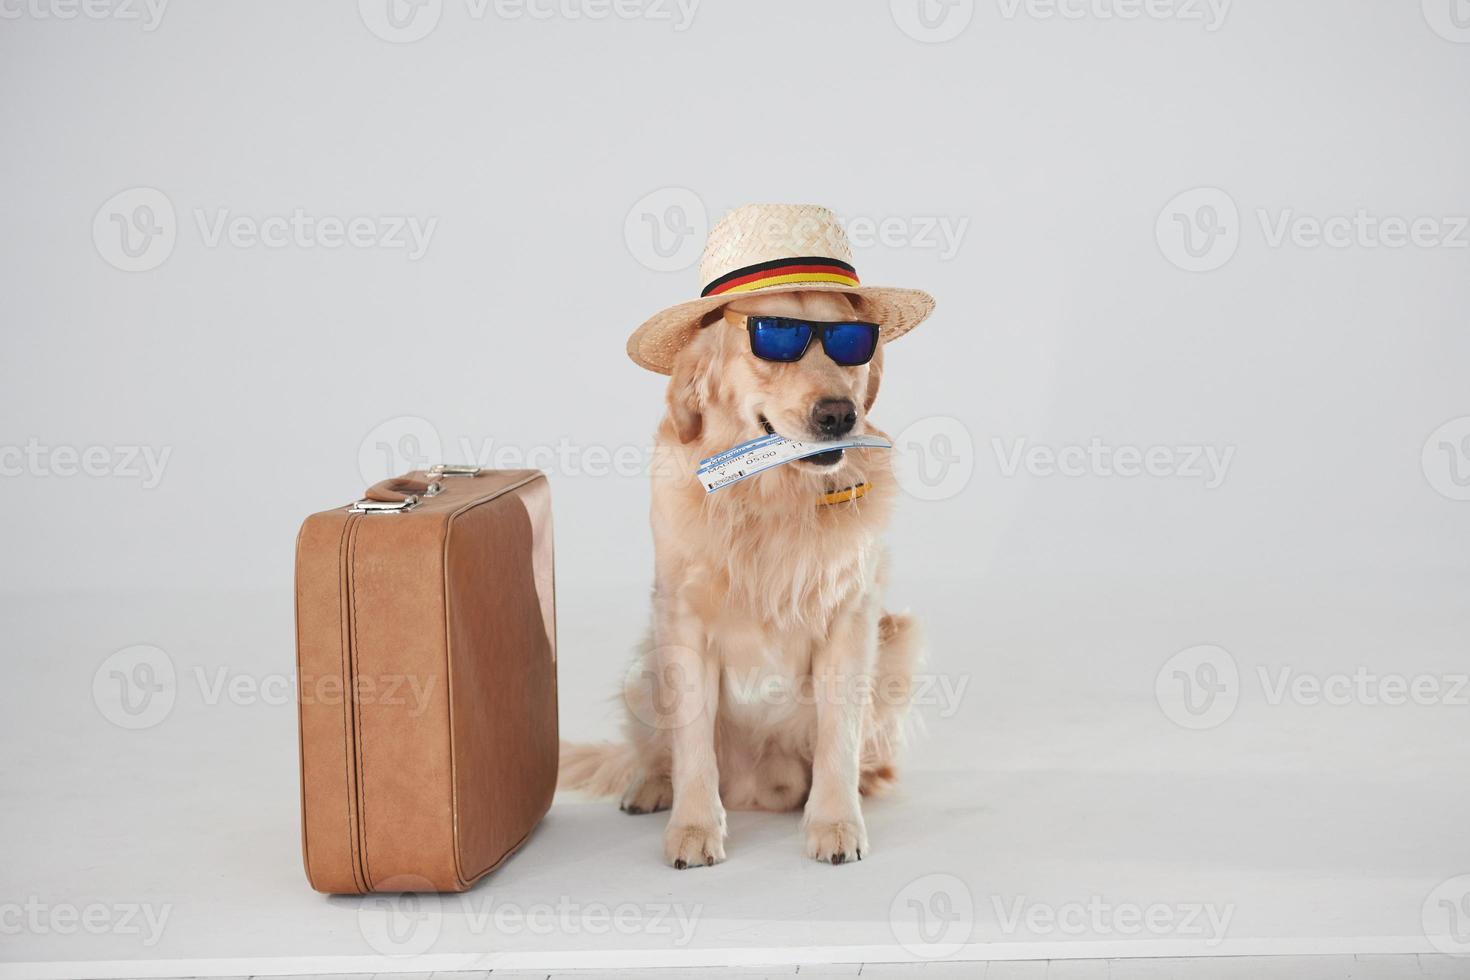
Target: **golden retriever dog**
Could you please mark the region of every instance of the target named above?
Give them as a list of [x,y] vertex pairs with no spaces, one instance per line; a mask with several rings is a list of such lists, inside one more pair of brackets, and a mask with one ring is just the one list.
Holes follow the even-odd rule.
[[[867,365],[839,367],[815,341],[799,361],[778,364],[753,356],[746,330],[747,315],[775,315],[825,321],[861,319],[860,300],[840,292],[811,290],[745,297],[710,315],[675,359],[667,393],[667,412],[657,430],[652,500],[656,563],[651,630],[625,686],[625,745],[563,746],[560,786],[600,795],[622,794],[622,809],[631,815],[671,810],[664,838],[664,858],[676,868],[715,864],[725,859],[726,809],[802,810],[806,855],[836,865],[859,860],[871,851],[860,799],[890,786],[921,641],[913,618],[882,611],[885,553],[880,540],[897,493],[886,449],[850,449],[794,461],[707,494],[694,476],[698,461],[768,432],[806,441],[830,440],[850,433],[884,435],[868,421],[882,375],[882,346]],[[824,504],[824,494],[867,484],[866,494]]]

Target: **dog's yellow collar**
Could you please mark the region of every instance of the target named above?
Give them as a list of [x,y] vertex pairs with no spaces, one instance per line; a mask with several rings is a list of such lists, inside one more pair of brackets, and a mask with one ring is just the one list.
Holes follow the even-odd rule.
[[871,483],[865,482],[837,490],[828,491],[819,496],[818,506],[825,506],[850,501],[864,496],[871,488]]

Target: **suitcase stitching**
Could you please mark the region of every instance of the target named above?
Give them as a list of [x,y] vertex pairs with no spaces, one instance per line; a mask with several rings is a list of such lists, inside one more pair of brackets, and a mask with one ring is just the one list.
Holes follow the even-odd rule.
[[355,617],[349,605],[351,601],[350,545],[355,539],[355,525],[357,518],[349,516],[343,526],[339,546],[339,560],[343,578],[343,594],[339,606],[339,614],[343,619],[339,648],[339,658],[344,686],[342,711],[344,755],[344,776],[348,791],[345,796],[349,850],[349,867],[355,883],[362,892],[368,891],[358,858],[358,817],[354,803],[358,783],[353,777],[358,753],[355,728],[350,720],[351,671],[348,662],[351,652],[352,637],[349,632],[355,624]]
[[[373,890],[367,847],[366,812],[367,807],[363,757],[361,708],[354,683],[350,692],[354,722],[353,737],[357,775],[356,793],[358,800],[358,839],[365,892]],[[357,604],[356,600],[355,575],[350,574],[355,567],[355,558],[358,532],[355,525],[350,542],[349,587],[351,609],[352,657],[352,677],[356,677],[356,654],[359,649]]]

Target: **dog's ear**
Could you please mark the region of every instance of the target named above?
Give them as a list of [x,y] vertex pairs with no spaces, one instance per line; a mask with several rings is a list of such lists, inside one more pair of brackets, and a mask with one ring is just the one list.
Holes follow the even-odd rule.
[[881,341],[869,365],[866,390],[864,398],[864,413],[870,411],[876,399],[880,385],[883,369],[884,356],[883,345]]
[[698,348],[704,346],[695,339],[676,355],[666,396],[669,416],[680,443],[687,444],[698,438],[703,428],[704,390],[703,379],[709,359],[708,355]]

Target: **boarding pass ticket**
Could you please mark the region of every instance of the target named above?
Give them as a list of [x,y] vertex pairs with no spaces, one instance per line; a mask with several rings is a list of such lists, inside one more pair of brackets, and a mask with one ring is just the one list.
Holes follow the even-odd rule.
[[836,441],[824,442],[793,440],[774,434],[754,439],[701,461],[697,475],[707,493],[711,492],[769,469],[797,459],[838,449],[859,448],[891,448],[891,443],[878,436],[860,435]]

